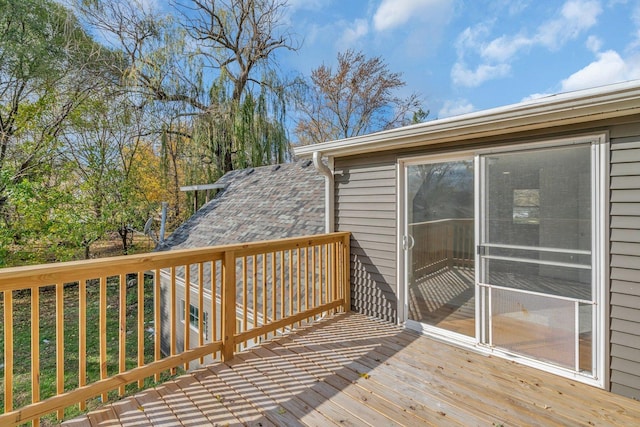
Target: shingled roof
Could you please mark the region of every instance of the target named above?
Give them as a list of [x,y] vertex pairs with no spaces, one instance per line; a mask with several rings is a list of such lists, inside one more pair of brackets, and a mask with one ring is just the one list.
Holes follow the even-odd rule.
[[300,162],[252,168],[228,172],[216,183],[225,185],[225,188],[174,231],[158,250],[201,247],[317,234],[324,233],[324,179],[307,160]]

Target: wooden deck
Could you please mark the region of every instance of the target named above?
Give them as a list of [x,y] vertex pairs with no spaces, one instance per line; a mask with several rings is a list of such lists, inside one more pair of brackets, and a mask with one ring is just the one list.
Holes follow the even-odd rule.
[[640,419],[640,403],[602,390],[500,359],[477,354],[424,337],[405,329],[377,321],[358,314],[349,313],[335,316],[237,355],[230,364],[218,363],[105,407],[86,416],[65,422],[66,426],[158,426],[251,425],[255,426],[342,425],[360,426],[415,425],[505,425],[601,425],[614,426],[637,425]]

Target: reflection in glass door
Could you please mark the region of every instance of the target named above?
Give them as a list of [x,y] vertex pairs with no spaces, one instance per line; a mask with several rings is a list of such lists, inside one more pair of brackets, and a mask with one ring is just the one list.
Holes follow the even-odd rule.
[[471,337],[476,336],[475,325],[474,177],[473,159],[455,161],[409,165],[406,169],[406,191],[407,231],[405,237],[407,279],[408,319]]

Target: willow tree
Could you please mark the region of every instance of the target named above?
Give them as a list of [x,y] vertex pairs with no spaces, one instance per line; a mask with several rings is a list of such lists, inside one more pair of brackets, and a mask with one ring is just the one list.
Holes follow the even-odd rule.
[[288,140],[284,136],[284,116],[282,112],[285,99],[283,85],[275,83],[270,62],[277,51],[283,49],[297,49],[297,44],[286,30],[282,31],[286,0],[257,0],[175,1],[169,14],[161,15],[148,8],[140,1],[95,1],[77,0],[76,6],[90,25],[104,33],[112,34],[107,39],[124,51],[129,66],[121,72],[127,82],[129,90],[154,105],[172,104],[174,115],[166,118],[158,131],[164,134],[190,138],[202,144],[201,163],[208,166],[212,177],[216,177],[232,169],[247,165],[259,165],[280,159],[284,156],[268,156],[264,153],[283,152],[288,149]]

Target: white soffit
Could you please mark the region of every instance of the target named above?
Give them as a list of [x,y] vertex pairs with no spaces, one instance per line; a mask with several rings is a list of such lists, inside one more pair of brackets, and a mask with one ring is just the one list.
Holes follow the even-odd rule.
[[507,106],[422,123],[356,137],[294,148],[295,155],[299,157],[311,156],[313,152],[320,152],[325,156],[343,156],[456,141],[460,141],[525,131],[587,122],[636,114],[640,113],[640,79],[590,89],[553,95]]

